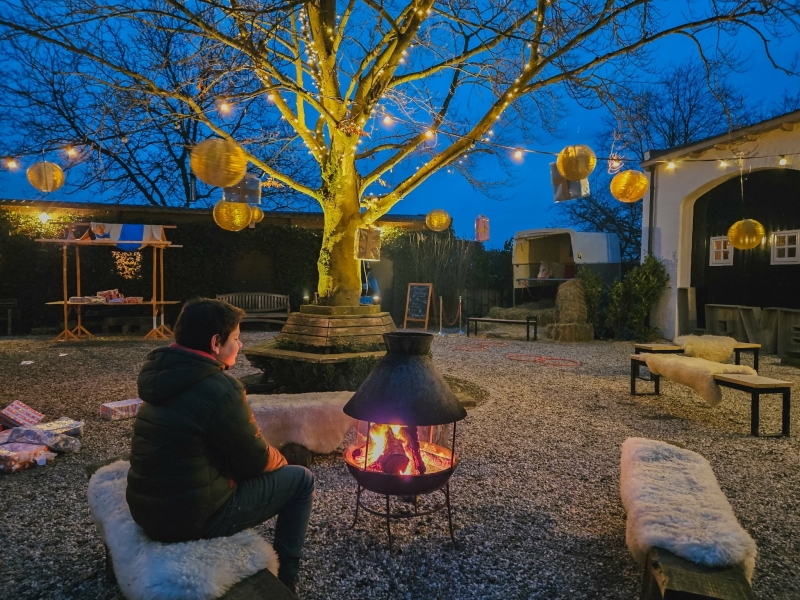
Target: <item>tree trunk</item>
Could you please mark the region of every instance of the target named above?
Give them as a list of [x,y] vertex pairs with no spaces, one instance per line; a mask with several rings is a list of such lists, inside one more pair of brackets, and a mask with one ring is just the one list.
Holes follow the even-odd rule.
[[341,171],[335,175],[336,193],[323,203],[324,219],[324,228],[322,246],[318,262],[319,279],[318,290],[321,303],[333,306],[358,306],[361,293],[361,281],[359,261],[356,257],[356,234],[361,222],[361,217],[355,176],[347,177]]

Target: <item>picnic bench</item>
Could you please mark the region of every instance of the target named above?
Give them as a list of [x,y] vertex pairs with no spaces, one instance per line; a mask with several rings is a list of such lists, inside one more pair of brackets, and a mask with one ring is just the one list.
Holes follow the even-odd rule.
[[239,293],[219,294],[215,297],[244,310],[246,314],[240,322],[244,323],[253,322],[285,324],[290,314],[290,297],[286,295],[258,292],[243,292]]
[[[643,352],[655,354],[683,354],[685,349],[681,346],[672,344],[640,343],[634,344],[634,353],[639,354]],[[759,364],[759,352],[762,344],[752,343],[737,342],[734,348],[735,365],[741,365],[741,353],[749,352],[753,354],[753,368],[758,372]]]
[[15,297],[14,299],[0,299],[0,321],[6,320],[7,335],[12,335],[12,326],[13,320],[18,314],[18,301]]
[[[760,395],[765,394],[782,394],[782,426],[780,434],[772,434],[776,436],[790,436],[791,394],[792,382],[754,375],[740,374],[714,374],[714,380],[717,385],[750,393],[751,397],[751,435],[759,438],[760,408]],[[631,395],[645,395],[636,391],[636,381],[639,377],[639,371],[642,366],[647,366],[644,357],[640,354],[630,355],[631,365],[630,381],[631,387]],[[654,395],[660,395],[660,375],[651,373],[651,380],[654,384]]]
[[474,322],[474,333],[477,337],[478,331],[478,323],[489,323],[512,324],[526,325],[526,340],[530,342],[530,330],[533,325],[534,336],[532,340],[537,341],[538,333],[538,317],[534,316],[529,316],[522,320],[503,319],[484,317],[468,317],[467,335],[469,338],[470,332],[470,325]]

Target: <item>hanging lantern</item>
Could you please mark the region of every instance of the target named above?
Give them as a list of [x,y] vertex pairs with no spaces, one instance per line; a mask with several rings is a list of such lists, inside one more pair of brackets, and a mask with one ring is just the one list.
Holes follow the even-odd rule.
[[622,171],[615,175],[610,184],[610,190],[613,197],[622,202],[631,203],[640,200],[644,195],[647,190],[649,183],[647,177],[642,172],[633,170]]
[[571,145],[566,147],[558,154],[557,161],[557,168],[561,175],[566,179],[572,181],[579,181],[587,178],[594,169],[596,165],[596,157],[593,151],[587,145]]
[[729,229],[727,235],[728,241],[733,247],[741,250],[752,249],[759,245],[762,241],[765,235],[765,230],[762,224],[755,220],[749,219],[744,219],[733,224]]
[[428,213],[426,217],[426,224],[429,229],[439,232],[446,230],[449,226],[451,222],[451,217],[444,209],[434,209]]
[[55,191],[62,187],[65,181],[65,176],[63,170],[57,165],[51,162],[45,161],[41,161],[34,164],[27,170],[26,175],[28,180],[33,187],[42,192],[50,192]]
[[264,217],[264,213],[262,209],[256,205],[251,208],[251,221],[254,223],[258,223],[262,221]]
[[254,174],[248,173],[237,184],[223,189],[223,197],[226,201],[233,202],[242,202],[253,205],[257,205],[261,203],[261,180]]
[[484,242],[489,240],[489,219],[483,215],[478,215],[475,221],[475,237],[476,241],[480,242]]
[[244,150],[235,142],[231,140],[218,138],[210,138],[201,142],[192,149],[190,159],[191,168],[200,180],[209,185],[225,188],[229,188],[240,182],[246,174],[247,160]]
[[250,224],[252,217],[253,208],[244,203],[234,202],[228,202],[223,199],[216,204],[213,210],[213,216],[216,223],[223,229],[236,232],[242,230]]

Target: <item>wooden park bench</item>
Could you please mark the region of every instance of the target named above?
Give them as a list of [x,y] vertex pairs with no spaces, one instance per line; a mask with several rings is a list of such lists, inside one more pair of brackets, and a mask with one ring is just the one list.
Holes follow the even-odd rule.
[[251,322],[272,323],[284,325],[290,314],[290,297],[286,295],[258,292],[243,292],[239,293],[219,294],[215,297],[244,310],[246,314],[241,323],[247,323]]
[[[792,382],[754,375],[740,374],[716,374],[713,379],[717,385],[751,393],[751,436],[760,436],[759,430],[760,416],[760,395],[765,394],[782,394],[782,426],[781,433],[774,435],[790,436],[791,396]],[[636,382],[639,377],[640,368],[647,365],[644,358],[641,354],[630,355],[631,365],[630,379],[631,389],[631,395],[644,395],[636,391]],[[654,395],[660,395],[660,375],[651,373],[651,379],[654,384]]]
[[[681,345],[667,344],[645,343],[635,343],[634,348],[634,354],[646,353],[657,354],[684,354],[684,349]],[[759,364],[759,352],[762,344],[752,343],[737,342],[734,347],[735,365],[741,364],[741,354],[748,352],[753,354],[753,368],[758,372]]]
[[534,316],[529,316],[524,320],[519,320],[503,319],[484,317],[468,317],[467,335],[469,338],[470,332],[470,325],[474,322],[474,333],[476,337],[478,333],[478,323],[489,323],[512,324],[526,325],[526,340],[530,342],[530,330],[533,325],[534,336],[532,340],[537,341],[538,333],[538,317]]
[[[100,468],[113,465],[122,460],[127,461],[129,457],[119,457],[86,466],[86,474],[89,478],[90,509],[103,541],[105,553],[105,573],[108,580],[126,589],[132,586],[129,572],[125,581],[118,581],[109,545],[115,548],[114,552],[120,552],[120,546],[142,544],[141,539],[145,535],[130,521],[131,527],[125,526],[117,530],[117,537],[122,536],[127,539],[106,539],[103,525],[108,525],[105,521],[109,514],[116,515],[110,519],[118,518],[118,514],[128,513],[128,505],[125,501],[124,490],[119,494],[107,496],[112,504],[110,511],[108,506],[102,511],[97,511],[91,500],[94,484],[91,479]],[[169,578],[165,573],[174,573],[177,579],[186,579],[186,572],[191,572],[192,566],[180,561],[202,559],[203,544],[210,540],[199,540],[181,543],[182,546],[194,545],[192,552],[185,553],[185,558],[165,554],[159,549],[163,544],[147,540],[141,548],[141,554],[137,554],[136,561],[147,565],[147,554],[157,551],[164,562],[160,563],[162,572],[156,574],[159,584],[148,589],[148,597],[154,600],[177,597]],[[263,569],[232,585],[223,595],[217,596],[217,600],[298,600],[296,596],[267,569]],[[126,485],[124,473],[120,472],[115,481],[106,479],[99,486],[122,486]],[[242,561],[252,560],[252,552],[241,546]],[[152,584],[148,577],[149,573],[138,573],[139,579]],[[186,581],[176,581],[175,588],[181,588],[186,585]],[[117,509],[112,505],[115,500],[121,504]],[[126,519],[131,519],[129,513]],[[143,589],[136,589],[137,593]]]
[[7,335],[12,335],[12,325],[13,321],[18,315],[18,299],[0,299],[0,322],[6,321]]
[[626,541],[631,554],[645,568],[641,600],[751,600],[753,595],[750,583],[753,573],[757,548],[754,541],[738,522],[707,461],[697,453],[662,442],[640,438],[630,438],[622,444],[621,469],[621,498],[627,514]]

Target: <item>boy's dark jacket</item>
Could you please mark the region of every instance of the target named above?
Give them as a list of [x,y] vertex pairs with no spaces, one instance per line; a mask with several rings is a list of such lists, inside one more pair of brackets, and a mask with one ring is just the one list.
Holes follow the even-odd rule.
[[225,365],[209,357],[180,348],[164,347],[150,352],[138,378],[138,395],[145,402],[140,406],[134,425],[126,498],[134,521],[142,527],[151,539],[163,542],[185,541],[204,537],[205,526],[211,516],[225,504],[234,492],[236,482],[276,469],[286,464],[280,453],[265,442],[247,402],[243,386],[237,379],[224,372]]

